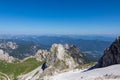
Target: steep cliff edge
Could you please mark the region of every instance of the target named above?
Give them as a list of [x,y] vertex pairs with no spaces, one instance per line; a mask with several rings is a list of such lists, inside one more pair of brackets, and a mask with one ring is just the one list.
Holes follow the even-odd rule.
[[104,54],[101,58],[96,66],[97,67],[104,67],[116,64],[120,64],[120,36],[118,37],[117,38],[112,44],[111,44],[109,48],[107,48],[104,52]]

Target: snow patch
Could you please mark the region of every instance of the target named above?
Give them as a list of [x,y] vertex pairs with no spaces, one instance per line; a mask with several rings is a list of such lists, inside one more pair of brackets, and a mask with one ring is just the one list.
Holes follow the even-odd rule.
[[86,80],[93,79],[94,80],[94,78],[102,77],[106,75],[111,75],[120,76],[120,64],[118,65],[114,65],[107,67],[95,69],[87,71],[83,70],[75,70],[74,72],[74,70],[67,72],[52,76],[50,80],[84,80],[88,79]]

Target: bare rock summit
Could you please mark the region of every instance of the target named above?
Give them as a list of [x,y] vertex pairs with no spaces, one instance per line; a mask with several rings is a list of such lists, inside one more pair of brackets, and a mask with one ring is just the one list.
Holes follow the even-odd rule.
[[101,58],[96,66],[99,67],[104,67],[116,64],[120,64],[120,36],[118,37],[117,38],[110,46],[111,47],[106,48],[106,51],[105,49],[104,54]]

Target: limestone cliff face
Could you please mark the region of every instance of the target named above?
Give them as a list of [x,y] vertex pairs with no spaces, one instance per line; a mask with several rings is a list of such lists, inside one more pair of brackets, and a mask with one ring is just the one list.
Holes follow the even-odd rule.
[[[46,79],[47,76],[56,74],[56,73],[60,73],[66,71],[68,71],[74,69],[80,65],[83,64],[85,64],[87,61],[84,56],[80,51],[80,50],[73,45],[70,46],[66,44],[67,45],[57,44],[53,44],[50,50],[50,53],[46,62],[46,66],[49,67],[44,70],[44,74],[42,75],[44,75],[43,79],[46,80]],[[46,75],[47,75],[46,78],[45,75]]]
[[39,61],[42,61],[47,59],[49,54],[50,53],[46,50],[38,50],[34,57]]
[[70,68],[75,68],[77,65],[86,63],[86,60],[84,56],[79,50],[79,49],[75,47],[77,46],[72,45],[70,46],[66,44],[65,45],[59,44],[53,44],[50,50],[51,51],[43,50],[38,50],[34,57],[38,60],[41,61],[45,60],[46,62],[46,66],[56,65],[60,64],[59,65],[61,64],[62,66],[64,62],[65,65],[63,66],[67,65],[66,66]]
[[70,47],[65,47],[68,45],[54,44],[53,44],[51,49],[50,52],[51,53],[48,58],[46,64],[48,66],[52,66],[58,68],[63,68],[61,69],[68,68],[75,68],[78,64],[79,63],[75,62],[73,56],[72,58],[70,54],[69,56],[68,48]]
[[[80,64],[82,64],[86,63],[86,61],[84,55],[80,52],[78,48],[77,48],[73,45],[70,46],[66,44],[67,45],[57,44],[53,44],[51,49],[50,52],[50,53],[46,62],[46,65],[49,66],[54,65],[56,67],[61,67],[63,70],[65,66],[67,68],[68,68],[72,69],[76,67]],[[64,67],[62,67],[63,65]]]
[[110,47],[105,50],[104,53],[104,54],[101,58],[96,66],[99,67],[104,67],[116,64],[120,64],[120,37],[118,37],[110,46]]
[[[53,44],[50,50],[49,51],[45,50],[39,50],[34,57],[38,60],[41,61],[43,61],[44,59],[45,63],[41,66],[41,70],[40,68],[41,72],[39,73],[36,72],[39,70],[34,70],[34,71],[29,73],[27,74],[26,75],[26,76],[30,76],[32,77],[28,80],[37,80],[39,78],[37,77],[35,77],[35,75],[39,75],[39,77],[40,80],[48,80],[50,75],[51,77],[52,75],[67,71],[74,69],[80,65],[83,64],[85,64],[87,61],[83,54],[80,52],[78,48],[77,48],[73,45],[70,46],[66,44],[65,45],[59,44]],[[24,78],[23,80],[28,78],[26,77],[24,77],[24,75],[20,77],[20,79]],[[30,74],[30,73],[34,73],[33,72],[37,74]]]

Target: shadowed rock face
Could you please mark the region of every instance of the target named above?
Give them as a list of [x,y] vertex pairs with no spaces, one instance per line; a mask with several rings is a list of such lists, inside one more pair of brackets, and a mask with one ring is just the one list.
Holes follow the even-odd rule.
[[84,64],[88,62],[88,61],[85,57],[79,50],[75,45],[71,45],[68,50],[69,51],[68,54],[72,56],[70,57],[73,57],[75,61],[79,64]]
[[96,66],[97,67],[104,67],[116,64],[120,64],[120,35],[110,46],[110,47],[105,50],[104,53],[104,54],[101,58]]

